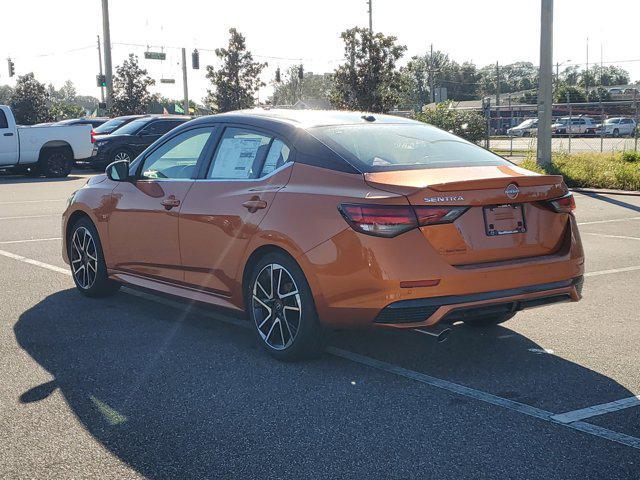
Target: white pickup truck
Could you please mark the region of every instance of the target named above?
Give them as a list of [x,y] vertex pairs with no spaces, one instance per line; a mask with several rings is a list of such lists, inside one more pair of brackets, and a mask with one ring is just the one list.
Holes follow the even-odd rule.
[[0,105],[0,169],[43,175],[47,177],[65,177],[70,173],[76,160],[86,159],[92,155],[93,149],[91,126],[87,125],[65,126],[61,125],[47,126],[17,126],[11,110],[8,106]]

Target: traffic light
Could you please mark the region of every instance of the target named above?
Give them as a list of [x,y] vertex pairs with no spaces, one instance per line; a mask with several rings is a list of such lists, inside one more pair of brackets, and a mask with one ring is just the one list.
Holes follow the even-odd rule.
[[106,87],[106,76],[103,74],[97,74],[96,77],[97,86],[100,87]]
[[197,49],[194,49],[193,53],[192,51],[192,69],[199,69],[199,53]]
[[299,80],[303,80],[304,75],[304,71],[302,63],[299,67],[298,72],[298,76]]
[[277,67],[275,74],[275,82],[277,83],[281,83],[281,74],[280,67]]
[[15,74],[15,65],[11,58],[9,58],[7,59],[8,63],[8,69],[9,77],[13,77]]

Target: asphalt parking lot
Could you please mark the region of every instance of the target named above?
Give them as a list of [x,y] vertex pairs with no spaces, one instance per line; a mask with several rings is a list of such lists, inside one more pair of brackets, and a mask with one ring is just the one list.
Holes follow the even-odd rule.
[[640,196],[576,194],[578,220],[587,256],[584,300],[576,304],[561,304],[524,312],[501,326],[482,330],[456,325],[445,344],[414,331],[336,332],[327,354],[313,362],[284,365],[264,355],[243,323],[212,310],[125,289],[109,299],[91,300],[77,294],[61,256],[60,217],[70,193],[85,183],[87,175],[79,172],[62,181],[0,176],[0,478],[355,478],[452,478],[575,478],[640,479],[640,399],[640,331]]

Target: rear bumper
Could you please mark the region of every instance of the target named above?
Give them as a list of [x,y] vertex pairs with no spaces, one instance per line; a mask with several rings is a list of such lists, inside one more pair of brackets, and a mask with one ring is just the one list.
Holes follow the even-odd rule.
[[512,313],[522,310],[555,303],[574,301],[580,300],[584,277],[580,276],[569,280],[538,285],[466,295],[447,296],[410,300],[406,300],[395,302],[382,309],[374,321],[375,326],[397,328],[411,328],[432,326],[440,322],[448,323],[469,318]]

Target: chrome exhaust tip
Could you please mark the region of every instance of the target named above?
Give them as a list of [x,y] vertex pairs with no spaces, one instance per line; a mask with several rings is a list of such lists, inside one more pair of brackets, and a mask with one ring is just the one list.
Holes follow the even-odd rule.
[[413,329],[417,332],[430,336],[435,337],[437,342],[441,343],[447,340],[452,330],[448,327],[441,327],[437,325],[426,329]]

